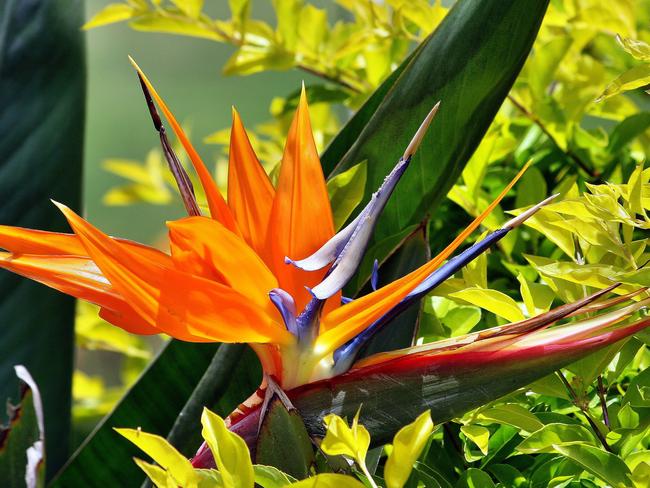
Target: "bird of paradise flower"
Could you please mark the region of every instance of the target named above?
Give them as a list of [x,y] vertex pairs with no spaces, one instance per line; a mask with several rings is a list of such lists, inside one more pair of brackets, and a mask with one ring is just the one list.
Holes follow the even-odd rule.
[[[438,109],[438,104],[429,112],[399,161],[356,218],[336,234],[326,187],[311,128],[304,88],[288,136],[275,188],[258,161],[237,111],[233,110],[227,202],[223,197],[201,159],[166,104],[134,62],[167,161],[177,183],[189,217],[168,223],[170,254],[129,241],[108,236],[61,203],[57,203],[75,234],[61,234],[0,225],[0,266],[73,296],[100,305],[103,319],[134,334],[165,334],[188,342],[248,342],[257,354],[264,370],[263,387],[228,418],[231,428],[253,443],[270,385],[287,392],[287,398],[296,404],[312,432],[321,429],[321,417],[330,410],[349,415],[364,401],[365,424],[373,431],[373,412],[391,408],[391,415],[383,418],[385,437],[412,419],[394,402],[416,402],[418,410],[430,408],[436,421],[445,420],[524,385],[598,348],[629,336],[649,324],[649,318],[627,320],[650,301],[641,300],[591,318],[549,329],[549,325],[581,311],[597,312],[631,299],[630,295],[592,304],[616,285],[532,319],[434,343],[357,359],[368,340],[398,315],[547,204],[553,196],[528,209],[448,261],[449,257],[492,211],[526,170],[527,164],[492,203],[437,256],[405,276],[354,300],[341,296],[341,290],[353,276],[363,256],[379,216],[421,142]],[[154,104],[154,99],[184,147],[206,195],[209,216],[203,216],[189,178],[172,149]],[[210,463],[212,458],[204,446],[195,457],[195,464]],[[393,401],[376,394],[387,388],[394,390]],[[498,382],[485,389],[485,382]]]

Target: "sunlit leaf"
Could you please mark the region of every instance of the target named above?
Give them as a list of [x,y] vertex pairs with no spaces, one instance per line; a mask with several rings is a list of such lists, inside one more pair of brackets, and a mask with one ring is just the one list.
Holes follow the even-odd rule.
[[327,187],[332,209],[334,220],[334,225],[336,230],[341,228],[361,201],[363,197],[366,180],[367,165],[365,161],[352,167],[348,170],[335,176],[327,182]]
[[521,443],[517,446],[517,450],[524,453],[529,454],[548,452],[554,452],[554,445],[575,442],[583,442],[591,444],[595,444],[595,439],[592,433],[581,425],[573,425],[557,423],[551,423],[534,432]]
[[480,307],[489,311],[512,322],[525,319],[521,310],[514,300],[500,291],[492,289],[484,289],[476,287],[472,287],[450,294],[450,296]]
[[631,482],[630,478],[631,474],[630,470],[620,457],[596,447],[578,442],[571,444],[554,445],[555,450],[568,457],[595,476],[610,484],[616,488],[625,488],[629,487]]
[[433,430],[433,423],[429,411],[427,411],[422,414],[412,423],[402,428],[395,436],[393,440],[392,450],[386,462],[384,470],[384,478],[388,488],[400,488],[404,486],[413,468],[413,465],[420,455],[426,444],[429,436]]
[[103,9],[92,17],[88,22],[83,25],[84,30],[90,29],[102,26],[127,20],[137,14],[137,9],[131,5],[123,3],[113,3],[108,5]]

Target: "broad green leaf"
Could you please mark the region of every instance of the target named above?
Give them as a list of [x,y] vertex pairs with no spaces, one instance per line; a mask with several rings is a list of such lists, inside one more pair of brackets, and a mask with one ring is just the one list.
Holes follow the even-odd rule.
[[127,20],[137,14],[137,10],[134,6],[123,3],[111,3],[92,17],[87,23],[83,25],[83,29],[86,30],[102,26]]
[[337,175],[327,182],[327,188],[333,213],[335,229],[338,230],[343,226],[349,217],[362,200],[366,181],[367,167],[367,163],[364,161]]
[[543,423],[533,414],[521,405],[512,403],[493,406],[479,412],[477,419],[493,421],[499,423],[511,425],[527,432],[533,432],[543,427]]
[[363,159],[368,161],[368,174],[364,202],[368,200],[398,160],[421,121],[437,101],[442,101],[440,109],[429,131],[382,216],[375,232],[375,242],[395,233],[396,229],[419,222],[436,207],[454,183],[488,127],[507,94],[529,51],[547,6],[547,0],[539,0],[523,3],[510,0],[486,0],[479,2],[463,0],[457,2],[437,28],[401,67],[399,75],[390,77],[379,89],[380,97],[372,97],[327,149],[322,158],[325,173],[331,176],[342,172]]
[[485,289],[473,287],[449,294],[451,297],[459,299],[489,311],[511,322],[522,320],[525,318],[521,310],[514,300],[500,291],[492,289]]
[[650,128],[650,112],[640,112],[629,116],[616,125],[609,136],[609,142],[607,148],[608,153],[612,155],[616,155],[635,138],[643,133]]
[[202,434],[213,455],[224,485],[233,488],[252,488],[254,484],[254,475],[253,468],[248,447],[243,439],[229,430],[222,418],[205,408],[201,417],[201,423],[203,427]]
[[578,442],[579,443],[556,445],[554,446],[555,450],[571,459],[587,471],[616,488],[626,488],[630,486],[631,482],[630,478],[631,474],[630,470],[620,457],[596,447]]
[[[0,102],[2,109],[0,124],[0,194],[3,198],[0,213],[0,224],[55,231],[69,232],[69,227],[49,199],[62,202],[78,211],[80,207],[85,107],[85,56],[83,34],[80,29],[83,22],[84,2],[79,0],[39,1],[3,1],[0,13]],[[0,399],[15,394],[16,382],[13,366],[24,364],[39,386],[43,400],[47,445],[47,476],[49,480],[69,456],[69,442],[75,305],[74,299],[0,269]],[[4,409],[0,407],[0,424],[4,416]]]
[[492,464],[487,468],[498,481],[506,487],[518,488],[526,486],[527,480],[525,476],[516,468],[508,464]]
[[[113,431],[114,427],[141,427],[144,431],[155,432],[166,435],[175,427],[174,445],[187,457],[195,453],[201,439],[199,418],[202,407],[206,405],[221,415],[227,415],[258,386],[261,380],[258,363],[253,352],[241,345],[195,344],[172,340],[163,349],[112,412],[100,424],[73,456],[66,466],[53,481],[52,486],[58,488],[78,486],[103,488],[107,484],[126,486],[142,482],[144,475],[130,459],[139,453],[137,448],[122,440]],[[209,395],[194,397],[193,393],[207,372],[211,372]],[[179,416],[188,403],[199,404],[197,415]],[[210,366],[216,363],[221,365],[210,370]],[[111,453],[110,458],[105,455],[107,448]]]
[[596,443],[594,437],[591,432],[581,425],[573,425],[558,423],[551,423],[534,432],[521,443],[517,446],[517,450],[523,453],[532,454],[545,452],[549,453],[554,451],[554,445],[575,442],[582,442],[592,444]]
[[364,485],[353,477],[340,474],[336,474],[324,473],[293,483],[289,486],[293,488],[364,488]]
[[326,415],[323,420],[326,428],[326,433],[320,447],[326,454],[333,455],[345,455],[356,461],[361,466],[365,464],[365,459],[370,443],[370,436],[367,430],[364,426],[359,424],[359,409],[353,420],[352,425],[348,426],[347,422],[335,414]]
[[162,437],[152,434],[144,432],[138,429],[131,429],[115,428],[116,432],[123,436],[134,444],[153,459],[160,467],[167,471],[180,486],[189,487],[197,487],[199,479],[188,459],[178,451]]
[[461,335],[470,332],[480,320],[481,316],[481,311],[478,307],[468,306],[458,306],[451,309],[440,319],[442,323],[452,331],[452,335]]
[[431,467],[421,462],[416,462],[414,468],[417,473],[418,478],[424,483],[426,488],[452,488],[452,485],[445,476]]
[[386,462],[384,470],[384,478],[386,482],[387,488],[400,488],[404,486],[410,475],[414,464],[422,452],[433,429],[433,423],[429,411],[425,411],[414,422],[400,429],[393,439],[392,450]]
[[623,92],[631,90],[650,84],[650,64],[643,64],[634,67],[622,74],[609,84],[598,98],[597,101],[601,101],[605,99],[616,95]]
[[255,449],[255,459],[256,463],[273,466],[297,479],[302,479],[309,476],[311,466],[314,462],[314,452],[311,441],[299,412],[294,409],[288,410],[280,399],[276,398],[270,402],[268,410],[261,426]]
[[12,401],[6,399],[7,411],[10,416],[6,425],[0,424],[0,478],[5,488],[40,488],[45,486],[45,458],[44,445],[45,441],[43,407],[38,387],[25,367],[19,365],[14,367],[15,373],[21,382],[20,396]]
[[621,428],[628,429],[632,429],[636,428],[639,424],[639,414],[636,412],[634,410],[628,402],[617,412],[617,419]]
[[495,485],[490,476],[485,472],[475,468],[470,468],[463,472],[455,487],[458,488],[494,488]]
[[259,485],[263,488],[282,488],[298,480],[289,475],[272,466],[270,466],[255,464],[253,467],[255,480],[255,484]]
[[547,197],[547,184],[541,171],[537,167],[533,166],[526,171],[517,185],[516,197],[514,207],[519,208],[526,207],[538,203]]
[[483,454],[483,455],[487,455],[488,451],[488,446],[490,434],[489,430],[485,427],[478,425],[463,425],[461,428],[461,432],[477,446]]

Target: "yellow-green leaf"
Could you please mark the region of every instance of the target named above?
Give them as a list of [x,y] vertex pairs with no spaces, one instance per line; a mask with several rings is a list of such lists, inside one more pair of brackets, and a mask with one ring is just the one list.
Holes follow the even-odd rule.
[[224,38],[215,31],[190,19],[175,17],[163,16],[156,13],[150,13],[133,20],[130,24],[133,29],[142,31],[170,33],[202,38],[218,41],[224,41]]
[[490,434],[489,430],[485,427],[478,425],[463,425],[460,429],[462,433],[476,445],[485,456],[488,452],[488,445]]
[[327,182],[327,188],[331,204],[334,220],[335,230],[340,229],[361,201],[363,197],[366,182],[367,168],[367,161],[364,161],[335,176]]
[[138,447],[153,459],[162,468],[168,472],[179,485],[190,488],[198,485],[198,476],[195,472],[189,460],[179,452],[163,438],[157,435],[146,433],[139,430],[122,428],[115,430]]
[[102,26],[127,20],[136,15],[137,11],[133,6],[120,3],[108,4],[104,9],[103,9],[92,17],[82,28],[86,30]]
[[413,468],[413,465],[417,460],[425,446],[429,437],[433,430],[433,424],[429,410],[423,413],[412,423],[404,427],[398,431],[393,440],[393,446],[392,451],[386,462],[384,470],[384,478],[386,482],[387,488],[400,488],[404,486]]
[[201,12],[203,6],[204,0],[171,0],[173,4],[177,6],[181,11],[190,17],[197,19]]
[[359,411],[358,411],[350,427],[345,420],[334,414],[330,414],[324,417],[323,421],[326,427],[326,435],[321,444],[321,448],[326,454],[333,455],[345,455],[350,457],[356,461],[360,466],[365,465],[365,459],[370,442],[370,436],[367,430],[363,426],[358,424]]
[[204,408],[201,421],[203,427],[202,435],[210,448],[222,478],[224,485],[230,488],[252,488],[254,484],[254,473],[249,451],[245,441],[236,434],[229,431],[223,419],[206,408]]
[[134,458],[134,462],[141,468],[157,488],[176,488],[178,483],[174,481],[172,476],[167,473],[164,469],[159,466],[149,463],[137,458]]
[[618,35],[617,34],[616,38],[619,43],[623,48],[627,52],[631,55],[636,59],[643,61],[650,61],[650,46],[645,42],[636,39],[624,38]]
[[287,485],[293,488],[365,488],[364,485],[353,477],[340,474],[336,474],[324,473],[326,474],[321,474]]
[[472,287],[450,294],[451,297],[460,299],[489,311],[509,321],[514,322],[525,318],[517,303],[512,298],[497,290]]
[[596,101],[601,101],[607,98],[618,94],[622,92],[632,90],[646,85],[650,83],[650,64],[644,64],[633,67],[618,77],[606,87],[604,91]]

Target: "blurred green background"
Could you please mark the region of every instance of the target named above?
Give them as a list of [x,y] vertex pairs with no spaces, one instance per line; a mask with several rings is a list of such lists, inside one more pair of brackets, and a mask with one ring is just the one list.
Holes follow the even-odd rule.
[[[100,163],[107,158],[143,159],[149,150],[159,145],[157,134],[154,130],[134,71],[126,56],[131,55],[146,72],[179,120],[190,127],[193,142],[207,163],[215,161],[219,146],[202,144],[203,137],[230,124],[232,104],[236,106],[248,127],[269,118],[268,106],[273,97],[286,95],[298,88],[305,75],[294,70],[287,72],[266,72],[245,77],[224,77],[219,70],[235,48],[206,40],[188,37],[136,32],[123,23],[87,31],[88,90],[83,202],[85,217],[108,233],[145,242],[153,242],[163,233],[165,221],[181,217],[185,213],[179,202],[166,206],[143,204],[109,207],[102,204],[102,197],[109,188],[121,182],[120,178],[103,170]],[[228,17],[227,1],[206,2],[206,10],[213,15]],[[86,10],[87,20],[109,3],[105,0],[88,0]],[[256,2],[256,16],[270,20],[274,18],[269,2]]]

